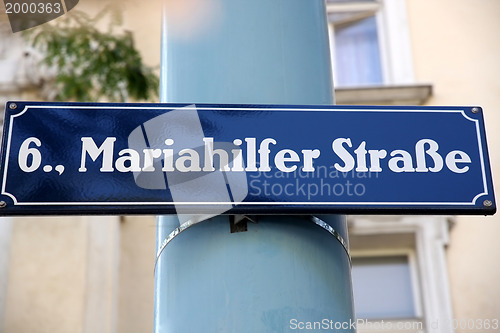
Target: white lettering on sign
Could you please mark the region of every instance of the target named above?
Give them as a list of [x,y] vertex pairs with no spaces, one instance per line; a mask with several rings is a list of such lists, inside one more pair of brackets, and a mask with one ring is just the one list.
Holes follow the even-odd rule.
[[[129,148],[121,150],[115,155],[116,137],[108,137],[97,142],[91,137],[81,137],[81,156],[79,172],[87,172],[87,164],[96,163],[101,172],[153,172],[160,167],[163,172],[214,172],[218,167],[220,171],[251,172],[268,172],[275,168],[281,172],[288,173],[296,171],[315,172],[315,160],[322,156],[319,149],[304,149],[297,151],[290,149],[275,149],[278,144],[277,139],[265,138],[259,142],[256,138],[235,139],[233,143],[236,148],[229,151],[219,148],[214,150],[214,138],[208,137],[203,138],[203,150],[189,149],[181,149],[174,157],[174,140],[170,139],[165,140],[165,149],[152,149],[148,148],[138,151]],[[333,155],[333,167],[340,172],[382,172],[386,170],[396,173],[436,173],[446,169],[457,174],[467,173],[472,159],[465,151],[457,150],[441,153],[438,142],[427,138],[418,140],[411,150],[396,149],[389,152],[385,149],[371,149],[366,141],[354,144],[351,138],[336,138],[331,144]],[[42,145],[42,141],[35,137],[30,137],[23,142],[19,150],[18,163],[21,170],[30,173],[36,171],[42,165],[42,157],[39,149]],[[246,167],[244,164],[242,151],[246,147]],[[61,174],[65,167],[59,165],[55,168]],[[46,164],[44,171],[52,171],[52,166]]]
[[98,148],[92,137],[81,137],[82,144],[81,165],[78,171],[81,172],[87,172],[86,163],[86,159],[87,153],[92,160],[92,161],[96,161],[101,154],[103,155],[102,160],[102,166],[100,169],[101,172],[113,172],[113,158],[114,144],[117,138],[111,137],[106,138],[99,148]]
[[[437,142],[431,139],[422,139],[415,143],[414,151],[396,150],[389,153],[390,158],[387,163],[388,168],[393,172],[397,173],[406,172],[439,172],[443,169],[444,165],[451,171],[455,173],[466,173],[470,168],[466,165],[457,165],[471,163],[471,159],[467,153],[459,150],[454,150],[446,154],[443,164],[443,156],[438,152],[439,146]],[[337,163],[334,164],[335,168],[342,172],[348,172],[354,169],[359,172],[382,172],[381,161],[387,158],[387,151],[383,149],[377,150],[365,150],[366,143],[364,140],[354,151],[356,158],[349,152],[348,148],[352,148],[353,146],[350,138],[338,138],[332,142],[332,151],[341,159],[343,164]],[[370,165],[368,169],[366,155],[369,154]]]
[[18,163],[21,170],[28,173],[37,170],[41,164],[41,154],[39,150],[34,147],[29,147],[33,143],[37,147],[41,147],[41,142],[38,138],[34,137],[30,137],[23,142],[20,148],[18,158]]

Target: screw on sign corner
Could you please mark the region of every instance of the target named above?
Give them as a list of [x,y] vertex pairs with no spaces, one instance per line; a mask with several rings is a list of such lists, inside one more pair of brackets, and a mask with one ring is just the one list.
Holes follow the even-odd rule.
[[483,203],[484,206],[487,207],[491,207],[493,204],[494,203],[490,200],[485,200]]
[[29,29],[48,22],[65,14],[72,9],[78,4],[79,0],[65,0],[61,1],[57,0],[4,0],[5,10],[8,16],[12,31],[14,33]]

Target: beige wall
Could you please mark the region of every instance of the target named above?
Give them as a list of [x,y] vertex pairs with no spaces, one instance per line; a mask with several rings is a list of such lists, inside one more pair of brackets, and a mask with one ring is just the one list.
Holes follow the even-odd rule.
[[149,216],[130,216],[123,219],[121,226],[121,243],[119,279],[119,303],[117,332],[124,333],[149,332],[153,332],[154,304],[154,271],[155,255],[156,224],[155,217]]
[[[0,318],[0,332],[10,333],[27,332],[39,333],[52,332],[100,333],[123,332],[151,332],[153,324],[153,299],[154,295],[153,274],[155,238],[155,217],[141,218],[129,217],[119,223],[117,217],[33,217],[27,218],[0,219],[0,223],[11,227],[1,229],[10,235],[8,253],[2,256],[3,266],[7,265],[8,271],[0,273],[5,274],[0,281],[6,284],[6,295],[0,288],[0,310],[5,311]],[[111,2],[123,7],[124,28],[134,32],[137,47],[142,50],[144,61],[151,66],[160,66],[160,23],[161,19],[160,0],[144,2],[138,1],[91,1],[81,1],[76,8],[92,15]],[[6,96],[10,99],[23,98],[18,96]],[[27,100],[37,99],[32,96]]]
[[[155,217],[124,217],[46,217],[16,218],[12,220],[4,320],[3,326],[0,331],[5,333],[30,332],[36,333],[55,332],[105,333],[120,332],[152,332],[153,322],[155,236]],[[2,219],[0,223],[7,223],[8,219]]]
[[119,286],[118,281],[120,240],[119,219],[115,217],[34,217],[13,219],[12,228],[4,322],[2,332],[10,333],[25,332],[43,333],[48,332],[116,332]]
[[83,325],[82,316],[84,309],[83,303],[85,288],[85,265],[86,229],[82,220],[76,219],[69,221],[64,218],[38,218],[30,218],[14,219],[13,225],[10,254],[10,266],[8,278],[7,306],[6,307],[4,332],[81,332]]
[[[490,155],[497,192],[500,193],[500,105],[500,21],[498,17],[500,10],[500,0],[407,0],[416,78],[418,82],[428,82],[434,85],[434,97],[429,101],[429,105],[478,105],[483,107]],[[459,217],[456,224],[451,231],[448,252],[448,267],[454,314],[455,318],[462,319],[500,318],[500,244],[497,239],[500,232],[500,213],[493,217]]]

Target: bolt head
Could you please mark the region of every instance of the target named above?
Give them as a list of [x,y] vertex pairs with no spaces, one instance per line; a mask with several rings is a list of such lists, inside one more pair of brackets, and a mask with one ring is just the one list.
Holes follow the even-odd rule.
[[17,104],[15,103],[10,103],[9,108],[12,109],[16,109],[17,108]]
[[484,206],[489,207],[493,205],[492,201],[490,200],[485,200],[483,203]]
[[473,114],[474,113],[478,113],[480,109],[476,107],[475,107],[473,108],[472,109]]

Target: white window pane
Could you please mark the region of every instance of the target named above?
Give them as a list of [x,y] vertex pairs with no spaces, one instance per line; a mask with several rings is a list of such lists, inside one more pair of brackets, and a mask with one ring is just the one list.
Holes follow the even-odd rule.
[[376,20],[374,16],[343,26],[335,26],[335,64],[337,81],[335,84],[339,86],[348,86],[365,85],[382,84],[383,80],[381,66],[380,53]]
[[412,318],[416,316],[409,263],[407,256],[391,256],[389,257],[379,257],[353,258],[352,265],[352,273],[354,296],[355,308],[357,317],[363,319],[381,319],[388,318],[392,319],[401,318]]

